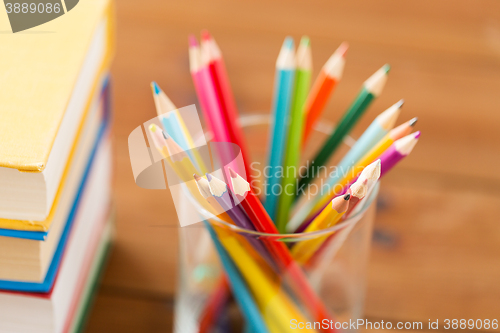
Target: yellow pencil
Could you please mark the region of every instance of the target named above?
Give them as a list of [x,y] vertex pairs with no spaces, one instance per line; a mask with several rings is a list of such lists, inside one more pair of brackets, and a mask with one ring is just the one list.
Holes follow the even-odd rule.
[[[246,238],[216,223],[212,223],[214,230],[217,234],[220,241],[240,271],[253,294],[270,332],[282,332],[291,331],[290,326],[290,320],[297,318],[305,319],[293,302],[284,292],[280,284],[280,279],[268,265],[259,253],[251,245]],[[205,178],[195,175],[194,177],[198,186],[201,195],[206,198],[215,211],[221,210],[219,203],[215,200],[211,194],[208,182]],[[226,213],[218,215],[219,219],[224,219],[223,215],[230,219]]]
[[[300,322],[305,322],[307,321],[293,302],[283,290],[277,276],[269,278],[269,272],[262,270],[261,266],[251,254],[254,250],[250,251],[241,244],[245,242],[244,237],[233,232],[230,232],[214,224],[214,228],[221,242],[245,279],[253,295],[265,321],[269,328],[270,332],[296,332],[296,329],[291,329],[290,322],[293,318]],[[315,332],[314,330],[297,330],[300,331]],[[256,257],[261,257],[255,252]]]
[[176,144],[173,139],[165,135],[163,131],[154,124],[150,124],[149,129],[155,146],[165,159],[181,181],[185,184],[192,196],[206,209],[210,209],[208,204],[201,195],[193,178],[193,174],[198,173],[191,160],[184,150]]
[[[416,123],[418,119],[416,117],[408,121],[393,129],[385,136],[367,153],[352,167],[345,173],[345,175],[338,183],[331,187],[333,189],[339,189],[343,188],[347,185],[367,166],[374,161],[397,140],[411,133],[413,127]],[[313,214],[326,205],[332,198],[332,194],[321,197],[314,205],[307,217],[313,216]]]
[[173,111],[178,124],[183,135],[185,141],[190,151],[193,155],[195,162],[199,167],[203,175],[208,171],[201,156],[196,148],[192,137],[178,109],[175,105],[169,98],[161,89],[154,80],[151,84],[155,106],[159,118],[165,117],[165,114]]
[[[327,205],[305,230],[306,233],[325,229],[334,225],[339,221],[346,211],[348,207],[351,194],[345,194],[347,195],[337,197],[332,200],[331,204]],[[299,242],[292,248],[292,254],[297,262],[304,265],[309,259],[330,235],[326,235],[312,239]]]

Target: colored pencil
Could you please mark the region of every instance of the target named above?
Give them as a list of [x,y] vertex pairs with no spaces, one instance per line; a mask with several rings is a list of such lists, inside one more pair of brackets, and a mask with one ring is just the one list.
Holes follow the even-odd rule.
[[344,138],[350,131],[367,109],[374,99],[380,95],[384,87],[387,80],[387,75],[391,67],[386,64],[369,78],[364,83],[361,89],[353,103],[345,113],[332,134],[327,140],[323,146],[313,159],[311,164],[300,180],[299,186],[305,186],[311,182],[314,178],[318,176],[318,171],[329,159],[335,152],[342,142]]
[[359,161],[345,172],[342,172],[342,178],[338,181],[332,180],[334,181],[327,180],[325,188],[330,191],[328,192],[316,197],[302,206],[291,219],[287,225],[287,232],[300,232],[303,228],[298,229],[299,226],[318,213],[338,192],[336,194],[337,189],[342,190],[359,172],[376,159],[396,140],[401,138],[410,133],[419,118],[414,118],[393,129],[374,145]]
[[[205,120],[209,125],[213,138],[213,142],[227,143],[232,142],[224,118],[221,107],[221,103],[216,91],[209,68],[210,54],[209,46],[206,44],[202,45],[201,51],[195,36],[190,36],[189,40],[190,46],[190,70],[195,85],[196,91],[202,107]],[[237,156],[234,150],[231,146],[223,144],[215,145],[221,165],[230,165],[241,172],[240,168],[237,162],[233,162]],[[230,175],[225,175],[227,179]]]
[[303,37],[299,45],[297,52],[297,64],[294,94],[291,110],[291,117],[290,126],[287,137],[285,156],[283,167],[283,178],[281,184],[281,194],[278,201],[278,208],[276,216],[276,224],[280,232],[285,232],[285,227],[288,220],[290,209],[295,197],[295,190],[297,185],[296,178],[296,173],[299,167],[302,138],[304,115],[304,107],[309,89],[312,69],[312,64],[310,43],[308,37]]
[[369,198],[370,194],[381,175],[381,160],[379,159],[364,168],[360,175],[354,184],[350,186],[351,200],[349,207],[343,218],[348,218],[356,213],[358,211],[356,209],[360,207],[359,205],[365,197]]
[[[361,173],[357,181],[350,186],[348,193],[351,195],[348,208],[341,218],[343,220],[350,217],[358,212],[361,207],[360,203],[367,197],[369,197],[380,175],[381,165],[379,159],[365,168]],[[317,274],[321,272],[314,268],[322,266],[327,264],[321,261],[327,260],[326,258],[332,258],[341,246],[341,242],[330,246],[331,241],[335,238],[335,233],[331,233],[328,238],[305,264],[309,270],[315,270]],[[351,230],[355,227],[356,222],[352,221],[350,225],[346,226],[343,230],[344,234],[350,234]],[[327,254],[323,255],[326,250]],[[323,257],[323,260],[319,259]]]
[[[237,225],[246,230],[256,230],[241,206],[237,205],[233,203],[229,189],[225,183],[216,177],[208,173],[206,175],[208,182],[210,192],[222,208],[235,223]],[[261,256],[271,268],[274,268],[274,264],[267,250],[257,237],[248,236],[247,238],[249,242],[258,252]],[[197,179],[197,184],[202,184],[198,181]]]
[[[312,222],[306,229],[305,233],[326,229],[336,224],[347,210],[351,196],[350,194],[345,194],[347,195],[335,197],[330,204],[325,207],[322,211]],[[304,240],[299,242],[292,247],[292,254],[298,263],[305,264],[321,245],[330,235],[324,235],[308,240]]]
[[364,206],[363,203],[366,200],[370,198],[371,193],[375,187],[375,185],[378,181],[381,175],[381,160],[379,159],[374,162],[365,168],[361,173],[357,181],[361,181],[366,182],[367,189],[365,194],[356,204],[355,202],[350,205],[346,213],[343,218],[348,218],[358,213],[360,209]]
[[286,332],[290,331],[290,322],[291,318],[296,319],[300,322],[306,320],[294,303],[283,290],[280,285],[278,277],[270,278],[266,271],[263,270],[256,260],[257,255],[247,248],[241,245],[246,241],[242,236],[232,231],[230,232],[216,225],[212,225],[221,243],[231,258],[246,282],[257,304],[269,331],[272,333]]
[[333,176],[328,178],[327,185],[332,186],[336,184],[342,177],[345,171],[355,164],[394,127],[394,125],[400,113],[404,100],[399,101],[377,116],[340,162],[336,166],[337,172],[333,174]]
[[210,191],[209,183],[207,179],[200,176],[195,173],[193,177],[200,193],[213,209],[210,212],[212,213],[224,222],[234,224],[234,222],[227,214],[224,208],[222,208]]
[[[420,135],[419,131],[415,132],[395,141],[384,153],[377,157],[381,160],[381,177],[396,164],[410,153],[417,142]],[[354,171],[349,174],[350,177],[344,178],[340,186],[345,189],[348,184],[356,180],[359,173],[354,170],[362,170],[369,162],[374,161],[367,158],[365,158],[352,170]],[[306,220],[295,232],[300,232],[309,222]],[[321,204],[317,206],[321,208]]]
[[181,147],[177,145],[175,141],[158,128],[155,124],[151,124],[149,130],[155,146],[165,159],[170,167],[175,173],[179,179],[177,183],[185,185],[190,193],[196,200],[202,204],[204,209],[211,209],[209,203],[208,205],[202,196],[201,196],[196,184],[193,180],[192,175],[198,172],[187,154]]
[[224,248],[211,225],[207,221],[203,221],[210,234],[222,265],[224,267],[224,271],[228,278],[231,289],[233,293],[234,297],[240,308],[247,324],[251,327],[254,332],[269,332],[263,318],[247,285],[240,274],[236,266],[229,255]]
[[276,218],[276,210],[278,201],[279,189],[281,183],[280,170],[283,164],[286,139],[287,135],[289,116],[294,87],[295,73],[295,58],[294,43],[292,37],[287,37],[284,42],[280,51],[276,64],[275,82],[274,87],[270,137],[268,152],[268,159],[269,177],[267,178],[266,195],[264,206],[272,219]]
[[152,87],[154,101],[158,117],[165,113],[176,110],[177,108],[175,105],[164,92],[163,92],[155,81],[151,82],[151,89]]
[[410,154],[420,137],[420,131],[417,131],[398,140],[390,147],[380,156],[381,164],[381,173],[380,178],[384,175],[406,156]]
[[151,86],[158,116],[166,132],[178,143],[181,148],[185,150],[197,168],[202,172],[206,172],[208,171],[196,147],[179,111],[174,104],[161,89],[156,82],[152,81]]
[[344,41],[331,56],[322,68],[320,73],[314,83],[310,93],[308,94],[305,110],[305,120],[304,131],[302,139],[302,145],[304,146],[310,136],[314,127],[321,115],[329,99],[340,80],[342,76],[345,64],[345,55],[348,49],[348,44]]
[[[324,319],[333,320],[333,318],[321,300],[316,294],[310,285],[303,271],[294,259],[285,243],[277,239],[265,239],[265,243],[271,253],[284,272],[292,278],[291,282],[295,292],[299,298],[307,307],[311,313],[311,317],[315,318],[318,322]],[[231,169],[230,170],[231,178],[234,194],[238,196],[238,200],[245,211],[253,222],[258,231],[269,234],[278,234],[278,230],[260,201],[251,189],[247,181]]]
[[356,182],[351,185],[348,191],[348,193],[351,197],[350,204],[344,216],[350,213],[354,207],[358,204],[361,199],[363,199],[367,192],[367,188],[368,188],[366,179],[358,179]]
[[[217,245],[221,245],[218,241],[214,241],[214,245],[219,255],[222,265],[227,272],[225,277],[221,278],[213,293],[209,297],[206,303],[207,304],[200,316],[199,333],[209,333],[213,328],[217,320],[217,316],[227,304],[230,299],[230,292],[228,284],[228,278],[232,288],[235,295],[235,299],[240,306],[246,306],[248,307],[242,310],[246,320],[250,317],[254,318],[255,312],[260,317],[257,306],[256,306],[246,285],[240,285],[244,283],[241,276],[234,276],[237,270],[233,263],[231,262],[232,267],[224,263],[231,258],[226,253],[222,254]],[[246,315],[247,308],[252,315]],[[260,318],[263,328],[265,328],[262,318]],[[210,234],[210,235],[213,240],[215,235]],[[210,233],[210,226],[206,226]],[[205,225],[208,223],[204,220]]]
[[202,67],[202,63],[200,49],[197,39],[194,35],[189,35],[189,59],[190,73],[192,77],[195,89],[201,109],[205,123],[209,131],[213,133],[214,129],[212,125],[210,114],[210,103],[204,90],[203,85],[203,79],[200,71]]
[[235,143],[241,150],[246,171],[246,175],[251,179],[252,175],[249,165],[250,159],[247,146],[243,132],[238,119],[238,111],[227,72],[224,60],[220,49],[214,38],[205,30],[202,34],[202,49],[206,50],[208,57],[208,64],[215,89],[219,99],[224,120],[229,133],[230,142]]

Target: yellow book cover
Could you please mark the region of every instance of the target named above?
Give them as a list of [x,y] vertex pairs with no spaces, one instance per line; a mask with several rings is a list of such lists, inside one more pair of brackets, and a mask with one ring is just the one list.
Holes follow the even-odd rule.
[[[98,74],[93,80],[90,97],[94,96],[102,81],[103,73],[107,72],[113,54],[114,26],[112,2],[107,0],[87,0],[81,2],[68,13],[38,27],[3,38],[0,46],[3,56],[0,66],[0,82],[4,88],[0,90],[0,167],[12,168],[24,172],[43,172],[76,82],[80,75],[81,67],[87,56],[87,49],[92,41],[97,28],[105,24],[107,45],[102,63],[99,66]],[[67,167],[72,159],[78,138],[84,124],[83,120],[79,127],[53,202],[47,217],[41,220],[23,220],[0,218],[0,228],[33,231],[46,231],[50,228],[63,186],[68,173]],[[8,20],[6,15],[0,14],[0,31],[8,30]],[[85,110],[81,120],[86,119],[92,102],[90,98],[85,104]]]
[[3,32],[0,44],[1,59],[0,64],[0,106],[0,167],[14,168],[23,171],[40,172],[44,170],[61,122],[96,28],[105,16],[110,16],[110,0],[85,0],[78,3],[70,12],[44,24],[18,33],[11,33],[7,12],[0,10],[0,31]]

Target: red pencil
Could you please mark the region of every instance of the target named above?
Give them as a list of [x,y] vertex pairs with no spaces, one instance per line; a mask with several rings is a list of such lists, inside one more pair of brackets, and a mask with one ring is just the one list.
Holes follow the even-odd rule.
[[[322,321],[323,319],[334,320],[325,306],[310,285],[304,273],[292,256],[287,246],[282,242],[277,239],[264,239],[266,245],[273,256],[283,271],[290,275],[295,292],[301,299],[308,309],[311,309],[311,314],[318,321]],[[235,172],[229,168],[233,191],[241,205],[252,221],[258,231],[271,234],[278,234],[276,227],[267,213],[260,201],[250,188],[249,183]],[[326,331],[337,331],[333,329]]]
[[202,33],[202,46],[203,52],[207,52],[208,60],[208,64],[211,75],[219,100],[222,114],[228,130],[229,137],[232,143],[238,145],[241,150],[244,161],[246,171],[246,175],[252,177],[251,170],[249,166],[249,156],[247,147],[243,132],[238,120],[238,112],[228,75],[221,51],[214,38],[205,29]]

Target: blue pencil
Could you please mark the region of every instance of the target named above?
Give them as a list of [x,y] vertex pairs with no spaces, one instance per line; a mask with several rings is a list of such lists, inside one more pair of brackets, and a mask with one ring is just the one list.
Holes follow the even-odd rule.
[[282,169],[287,133],[288,131],[291,102],[293,95],[295,72],[295,58],[294,43],[292,37],[287,37],[284,42],[280,51],[276,64],[276,69],[274,91],[271,123],[270,142],[268,153],[268,172],[265,173],[267,177],[266,197],[264,205],[271,219],[275,220],[278,198],[281,191],[280,187],[283,169]]
[[211,236],[220,259],[228,278],[229,283],[234,297],[240,308],[248,326],[252,332],[267,333],[268,331],[258,308],[247,286],[229,255],[223,247],[211,225],[206,220],[204,223]]
[[160,88],[157,83],[153,81],[151,85],[158,116],[166,133],[173,138],[176,143],[186,152],[197,169],[205,173],[206,169],[200,157],[195,155],[196,150],[191,140],[181,116],[177,108],[164,92]]
[[[343,178],[345,173],[354,165],[376,144],[392,129],[400,113],[404,101],[400,100],[383,112],[377,116],[350,150],[338,164],[335,170],[326,181],[324,186],[327,191],[332,190],[335,185]],[[317,198],[312,200],[302,207],[299,210],[292,218],[287,225],[287,232],[293,232],[300,225],[310,212],[310,209],[316,205],[321,198],[319,195]]]

